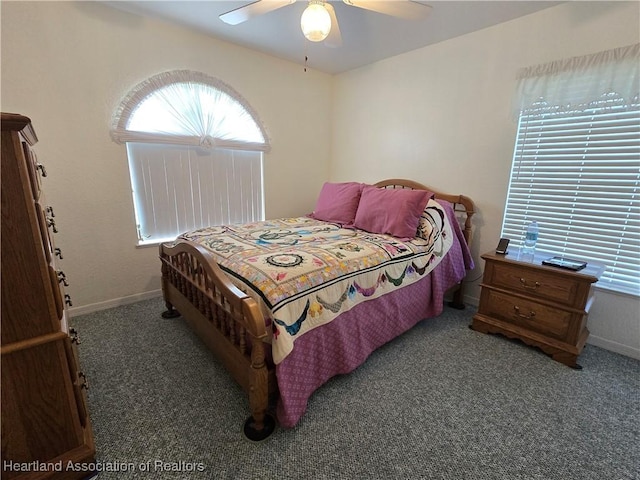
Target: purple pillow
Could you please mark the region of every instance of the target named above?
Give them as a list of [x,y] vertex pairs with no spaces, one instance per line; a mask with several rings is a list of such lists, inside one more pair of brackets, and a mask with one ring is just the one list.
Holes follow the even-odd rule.
[[364,184],[355,182],[331,183],[326,181],[321,190],[314,211],[309,216],[315,219],[347,225],[353,224]]
[[388,189],[366,186],[362,192],[354,223],[354,227],[373,233],[389,234],[395,237],[405,239],[416,237],[418,224],[422,213],[431,195],[429,191],[402,189]]

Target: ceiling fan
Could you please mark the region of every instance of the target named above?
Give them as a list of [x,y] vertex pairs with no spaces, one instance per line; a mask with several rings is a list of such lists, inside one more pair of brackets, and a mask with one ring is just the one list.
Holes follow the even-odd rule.
[[[311,41],[317,42],[324,41],[326,46],[337,47],[343,43],[335,11],[330,1],[316,0],[308,0],[308,6],[301,16],[301,27],[305,37]],[[344,4],[404,19],[418,20],[426,17],[430,11],[432,7],[416,0],[343,0]],[[246,5],[222,14],[218,17],[224,22],[231,25],[237,25],[255,17],[294,3],[297,0],[257,0]]]

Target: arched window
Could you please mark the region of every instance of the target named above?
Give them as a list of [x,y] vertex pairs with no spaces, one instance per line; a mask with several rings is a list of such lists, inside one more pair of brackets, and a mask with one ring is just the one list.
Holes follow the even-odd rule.
[[139,244],[156,243],[173,239],[182,232],[209,225],[250,222],[264,219],[263,188],[263,153],[269,150],[267,136],[256,114],[246,101],[232,88],[219,80],[199,72],[181,70],[162,73],[150,78],[133,88],[120,104],[114,115],[111,136],[118,144],[126,142]]

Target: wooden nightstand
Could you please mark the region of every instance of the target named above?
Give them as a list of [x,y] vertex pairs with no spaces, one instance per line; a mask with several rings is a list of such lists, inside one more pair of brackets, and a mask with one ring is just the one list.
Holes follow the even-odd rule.
[[542,260],[552,257],[553,253],[524,254],[514,249],[506,255],[500,255],[490,252],[481,256],[486,262],[478,311],[473,318],[471,328],[484,333],[499,333],[511,338],[517,338],[525,343],[539,348],[555,360],[577,369],[581,368],[576,361],[584,346],[589,334],[586,326],[588,313],[594,297],[592,286],[605,270],[604,265],[589,262],[586,268],[578,272],[540,264]]

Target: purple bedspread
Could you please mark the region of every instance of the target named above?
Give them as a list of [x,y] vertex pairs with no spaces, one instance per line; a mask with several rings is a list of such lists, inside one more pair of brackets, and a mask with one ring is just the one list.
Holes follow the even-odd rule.
[[290,355],[275,367],[280,394],[277,409],[277,416],[281,427],[290,428],[296,425],[307,409],[307,403],[312,393],[335,375],[349,373],[362,364],[374,350],[408,330],[421,320],[439,315],[443,309],[445,292],[463,279],[467,269],[473,268],[473,261],[463,237],[461,229],[450,204],[440,201],[444,205],[457,238],[449,252],[435,269],[426,278],[377,299],[359,304],[330,323],[309,332],[297,340],[296,347]]

